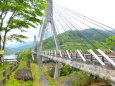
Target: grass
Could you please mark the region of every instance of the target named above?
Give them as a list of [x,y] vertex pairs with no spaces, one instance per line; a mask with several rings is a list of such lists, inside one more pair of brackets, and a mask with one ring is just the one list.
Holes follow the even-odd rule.
[[38,73],[37,66],[37,64],[32,63],[31,66],[32,75],[34,79],[33,84],[33,86],[42,86],[40,83],[40,77]]
[[20,67],[19,65],[18,69],[16,69],[16,71],[15,71],[11,74],[10,78],[6,84],[6,86],[41,86],[40,81],[39,83],[40,79],[39,81],[40,78],[37,71],[37,65],[32,63],[31,66],[32,75],[34,79],[33,81],[28,81],[16,80],[14,77],[17,70],[18,71],[20,69],[23,69],[21,68],[26,67],[26,63],[27,62],[23,61],[20,63]]
[[53,79],[51,78],[43,67],[40,67],[41,70],[44,74],[50,85],[51,86],[57,86]]
[[55,83],[56,81],[57,86],[62,86],[63,83],[72,78],[76,78],[72,81],[71,86],[112,86],[108,83],[107,82],[107,81],[99,78],[95,79],[91,76],[88,76],[87,73],[86,73],[82,71],[78,70],[77,71],[73,71],[70,75],[64,76],[63,76],[56,78]]
[[[62,84],[71,78],[73,78],[76,74],[76,72],[74,72],[69,75],[63,76],[59,76],[61,77],[56,78],[55,83],[56,81],[57,86],[62,86]],[[77,76],[76,75],[76,77],[77,77]]]
[[88,76],[85,72],[81,71],[77,71],[76,74],[77,78],[74,80],[73,81],[71,86],[88,86],[90,83],[91,85],[91,83],[93,80],[93,78]]
[[[1,73],[4,69],[5,68],[10,66],[10,64],[8,63],[3,63],[5,64],[0,64],[0,71]],[[1,74],[0,77],[0,79],[3,78],[3,74]],[[9,71],[10,70],[5,71],[8,73]]]
[[6,64],[0,64],[0,71],[1,71],[6,67],[10,66],[10,64],[8,63],[4,63]]
[[[99,78],[95,79],[91,76],[88,76],[87,73],[86,73],[82,71],[76,71],[76,74],[74,74],[78,77],[74,80],[73,81],[71,85],[71,86],[111,86],[106,80],[102,79]],[[92,84],[93,85],[91,85],[91,84]],[[98,84],[99,85],[97,85],[97,84]]]

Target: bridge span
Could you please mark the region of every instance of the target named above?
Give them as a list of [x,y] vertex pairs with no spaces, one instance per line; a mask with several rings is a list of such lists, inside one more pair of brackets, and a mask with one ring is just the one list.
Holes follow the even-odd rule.
[[[107,60],[102,57],[104,56],[98,55],[99,57],[105,65],[103,65],[98,61],[97,61],[95,57],[90,54],[84,54],[83,56],[86,61],[85,61],[81,58],[80,54],[76,53],[68,53],[70,52],[66,53],[61,53],[57,52],[59,53],[53,52],[41,52],[40,55],[42,57],[48,58],[57,62],[62,63],[68,65],[77,69],[79,69],[95,76],[97,76],[104,79],[109,81],[114,84],[115,84],[115,69]],[[110,56],[112,57],[110,58],[115,60],[114,56]]]
[[[47,0],[48,4],[48,6],[45,19],[44,18],[44,22],[40,29],[39,38],[39,43],[37,46],[37,50],[34,50],[34,51],[39,53],[36,54],[36,58],[38,58],[38,62],[41,67],[42,65],[42,57],[48,58],[54,60],[56,63],[55,68],[54,79],[57,77],[59,77],[60,69],[60,63],[62,63],[81,70],[86,72],[95,76],[100,76],[98,77],[103,78],[106,80],[110,81],[110,82],[115,84],[115,56],[115,52],[111,50],[114,47],[111,47],[102,41],[103,40],[99,41],[101,35],[104,38],[115,36],[114,28],[112,28],[106,25],[86,16],[72,10],[59,5],[55,5],[53,4],[53,0]],[[76,43],[75,46],[79,46],[74,48],[75,52],[65,51],[63,52],[59,50],[63,49],[62,46],[64,45],[68,46],[67,43],[67,42]],[[48,29],[47,30],[48,25],[51,27],[49,28],[51,33],[49,39],[47,40],[51,41],[45,44],[44,38],[45,40],[45,34],[49,34]],[[108,55],[106,55],[103,51],[103,50],[111,52],[111,54],[114,54],[114,56]],[[92,38],[94,33],[98,34],[99,36],[100,37],[95,39],[93,38]],[[45,49],[43,49],[43,44],[48,46],[51,42],[51,46],[50,46]],[[111,38],[108,39],[110,39],[110,43],[113,43],[114,45],[115,40]],[[42,49],[45,50],[49,50],[54,49],[57,50],[53,52],[51,51],[42,51]],[[91,28],[91,35],[87,30],[87,28]],[[100,30],[94,28],[96,25],[96,28],[100,28]],[[65,39],[66,37],[66,40],[62,41],[61,40]],[[54,45],[53,46],[52,39],[54,43]],[[82,52],[87,52],[87,54],[86,54]],[[107,33],[102,33],[103,31]],[[68,48],[65,49],[69,49],[69,46]],[[79,23],[80,25],[80,26],[78,25]],[[84,25],[85,27],[85,28],[83,27]],[[71,46],[72,48],[74,47],[72,46]],[[110,33],[112,34],[107,34]],[[49,43],[48,45],[46,44]],[[94,51],[95,49],[95,53]]]

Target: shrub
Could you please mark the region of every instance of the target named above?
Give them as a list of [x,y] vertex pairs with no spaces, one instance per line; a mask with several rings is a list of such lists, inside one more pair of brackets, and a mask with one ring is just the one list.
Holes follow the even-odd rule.
[[63,76],[65,76],[71,73],[72,72],[72,68],[66,65],[62,67],[60,71],[60,75]]

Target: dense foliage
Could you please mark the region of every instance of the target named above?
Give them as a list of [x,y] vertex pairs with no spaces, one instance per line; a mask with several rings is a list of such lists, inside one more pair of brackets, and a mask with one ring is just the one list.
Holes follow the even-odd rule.
[[31,50],[28,50],[20,52],[17,58],[20,60],[25,60],[23,61],[32,60],[32,57],[31,52],[32,54]]
[[22,61],[28,61],[28,60],[34,63],[37,63],[37,59],[34,59],[33,61],[32,56],[32,51],[30,50],[23,50],[25,51],[20,51],[22,52],[18,53],[17,59],[21,60]]
[[[70,74],[75,70],[77,70],[67,65],[63,65],[60,70],[60,76],[65,76]],[[52,65],[51,70],[48,71],[48,73],[51,77],[55,77],[54,76],[55,67],[53,66]]]
[[[27,38],[27,37],[21,34],[14,34],[16,33],[11,31],[16,29],[20,31],[21,32],[25,32],[28,30],[26,29],[33,28],[37,28],[39,24],[43,23],[42,22],[40,18],[40,16],[41,16],[45,15],[43,14],[43,10],[46,9],[46,0],[1,0],[0,3],[0,33],[3,33],[1,34],[3,35],[0,34],[0,49],[3,49],[4,51],[5,45],[7,40],[12,40],[10,41],[15,40],[20,42],[24,41],[22,40]],[[7,34],[10,32],[12,32],[12,34]]]

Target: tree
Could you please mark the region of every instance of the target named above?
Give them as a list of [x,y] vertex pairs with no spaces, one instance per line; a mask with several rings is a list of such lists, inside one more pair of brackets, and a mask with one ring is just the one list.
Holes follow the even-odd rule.
[[21,34],[16,34],[14,33],[10,35],[6,35],[13,30],[17,29],[21,32],[26,32],[27,30],[28,29],[32,27],[36,29],[39,24],[42,24],[41,16],[44,16],[43,11],[44,10],[46,9],[46,0],[0,0],[0,50],[4,50],[5,46],[7,40],[15,40],[20,42],[24,41],[22,40],[27,38],[27,37]]

